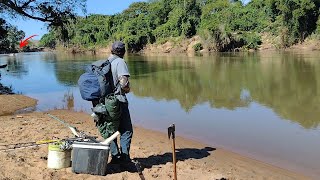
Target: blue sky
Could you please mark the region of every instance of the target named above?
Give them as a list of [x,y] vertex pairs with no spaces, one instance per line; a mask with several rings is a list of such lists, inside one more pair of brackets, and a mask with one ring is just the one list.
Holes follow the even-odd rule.
[[[147,1],[145,0],[87,0],[87,13],[90,14],[105,14],[109,15],[121,12],[125,9],[128,8],[131,3],[136,2],[143,1]],[[38,40],[42,37],[41,36],[48,32],[45,26],[45,23],[38,21],[26,19],[27,20],[19,19],[15,19],[13,20],[9,20],[10,24],[18,26],[18,29],[22,30],[26,33],[26,37],[28,37],[35,34],[40,35],[35,37],[32,39]]]

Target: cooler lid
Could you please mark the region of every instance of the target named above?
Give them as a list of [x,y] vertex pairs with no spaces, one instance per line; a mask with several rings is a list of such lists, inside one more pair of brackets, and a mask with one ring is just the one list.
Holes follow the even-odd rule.
[[72,144],[73,148],[78,148],[93,149],[99,149],[108,150],[110,149],[109,145],[105,145],[98,143],[81,142],[80,142],[75,142]]

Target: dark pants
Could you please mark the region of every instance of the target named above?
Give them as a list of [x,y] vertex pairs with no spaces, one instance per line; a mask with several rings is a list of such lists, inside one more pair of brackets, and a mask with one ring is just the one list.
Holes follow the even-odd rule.
[[[120,133],[120,149],[118,148],[117,139],[111,142],[110,147],[112,156],[117,156],[121,154],[123,156],[127,158],[131,158],[130,157],[129,151],[130,152],[131,139],[132,141],[133,129],[130,114],[128,107],[128,103],[124,103],[122,102],[120,103],[121,111],[121,115],[119,129],[118,129]],[[94,101],[92,102],[93,106],[97,105],[98,104],[97,100],[95,103]]]

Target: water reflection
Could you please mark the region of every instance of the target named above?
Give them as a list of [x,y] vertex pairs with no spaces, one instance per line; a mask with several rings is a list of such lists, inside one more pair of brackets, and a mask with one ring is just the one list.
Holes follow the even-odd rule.
[[80,75],[84,72],[85,66],[98,59],[105,59],[105,55],[96,56],[90,55],[77,54],[63,53],[55,54],[57,53],[47,53],[42,55],[42,59],[54,65],[55,73],[58,81],[62,84],[69,86],[75,86],[77,85],[77,81]]
[[[218,54],[208,57],[194,57],[192,58],[183,56],[177,57],[153,57],[133,56],[127,57],[128,61],[128,65],[132,76],[131,80],[132,90],[135,96],[144,97],[151,97],[157,100],[178,100],[182,108],[188,112],[195,106],[202,103],[208,102],[212,108],[224,108],[232,110],[241,107],[248,107],[250,102],[254,101],[271,108],[283,118],[297,122],[306,128],[314,128],[318,126],[320,121],[320,110],[319,106],[320,102],[320,98],[318,89],[320,89],[320,66],[315,57],[311,57],[301,54],[279,53],[275,54]],[[55,72],[58,81],[63,84],[75,86],[79,77],[83,72],[84,67],[97,58],[83,58],[87,61],[80,60],[73,56],[64,57],[45,58],[47,60],[54,60]],[[248,97],[243,99],[243,92],[247,92]],[[62,61],[65,57],[72,61]]]
[[25,61],[19,56],[8,56],[7,59],[6,63],[8,66],[7,65],[8,74],[9,74],[18,78],[22,78],[23,76],[28,74],[28,69],[23,61]]
[[[156,98],[154,99],[178,100],[182,107],[187,111],[196,105],[205,102],[209,102],[212,107],[234,109],[238,107],[242,107],[247,106],[249,102],[245,99],[240,99],[241,92],[244,87],[242,86],[241,81],[237,81],[236,79],[228,79],[230,75],[230,72],[234,71],[234,64],[240,64],[242,61],[223,61],[217,58],[212,61],[206,61],[198,59],[190,59],[181,56],[179,60],[166,57],[166,59],[156,58],[156,60],[148,61],[144,64],[149,69],[156,67],[162,67],[153,72],[152,74],[144,75],[132,79],[132,85],[133,93],[138,96],[146,96]],[[129,61],[129,68],[131,69],[136,66],[135,61]]]
[[[309,58],[305,59],[303,55],[281,54],[270,56],[259,56],[255,55],[239,56],[235,57],[229,56],[217,56],[211,57],[194,64],[193,68],[188,68],[181,70],[160,70],[153,74],[148,76],[143,76],[132,80],[133,91],[135,95],[153,97],[157,99],[178,100],[183,108],[188,111],[195,105],[208,101],[213,108],[221,108],[234,109],[238,107],[246,107],[252,100],[271,108],[285,119],[289,119],[299,123],[306,128],[316,128],[319,124],[320,110],[319,106],[320,101],[318,89],[320,88],[319,74],[320,70],[319,63],[315,59]],[[250,99],[242,99],[240,95],[244,88],[250,93]],[[158,62],[162,65],[163,61],[154,61],[147,63],[150,66],[157,67]],[[129,61],[130,66],[135,66],[135,61]]]
[[69,91],[64,94],[64,97],[63,102],[65,103],[65,107],[62,109],[73,110],[75,106],[73,93],[69,90]]

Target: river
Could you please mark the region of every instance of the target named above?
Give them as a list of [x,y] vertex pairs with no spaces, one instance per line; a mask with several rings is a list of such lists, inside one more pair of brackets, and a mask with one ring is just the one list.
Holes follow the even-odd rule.
[[[152,56],[144,56],[130,55],[125,57],[131,74],[130,80],[132,92],[128,94],[129,106],[133,122],[137,126],[164,132],[171,123],[176,123],[177,135],[200,141],[214,147],[219,147],[268,163],[287,169],[315,177],[320,177],[320,61],[320,52],[297,53],[289,52],[259,52],[257,53],[221,53],[204,56],[189,57],[184,55]],[[84,72],[83,68],[94,60],[106,58],[102,56],[97,56],[62,54],[41,52],[39,53],[26,53],[0,57],[0,64],[8,64],[8,71],[1,70],[2,76],[1,83],[13,87],[14,91],[38,99],[37,111],[42,111],[54,109],[68,109],[78,111],[90,112],[90,103],[81,99],[77,85],[78,78]]]

